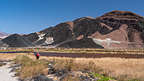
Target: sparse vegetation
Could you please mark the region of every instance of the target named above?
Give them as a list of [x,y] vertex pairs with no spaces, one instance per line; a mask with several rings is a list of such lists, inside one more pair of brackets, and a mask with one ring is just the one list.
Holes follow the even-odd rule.
[[80,81],[80,78],[76,76],[75,77],[71,75],[66,75],[68,76],[64,77],[63,81]]
[[[142,81],[144,80],[143,75],[142,69],[144,66],[141,64],[143,64],[142,59],[139,59],[139,62],[138,59],[118,59],[120,58],[115,59],[109,58],[110,59],[105,58],[101,59],[83,59],[82,57],[82,59],[62,58],[55,58],[53,59],[54,58],[50,59],[49,60],[55,63],[54,66],[55,70],[65,70],[71,72],[80,71],[85,73],[89,73],[89,76],[92,72],[93,74],[93,76],[100,75],[101,77],[99,78],[106,79],[114,79],[118,81]],[[138,71],[142,70],[141,71],[141,72]],[[72,75],[68,76],[71,77],[71,76]],[[136,66],[138,67],[135,67]]]
[[[86,54],[92,53],[107,54],[144,54],[144,49],[143,48],[139,49],[102,49],[88,48],[76,48],[78,49],[74,48],[68,48],[70,49],[64,48],[47,48],[49,49],[45,48],[34,48],[36,49],[34,50],[39,49],[39,52],[48,52],[63,53],[88,53]],[[9,49],[1,50],[0,51],[1,52],[26,52],[30,53],[34,51],[33,48],[7,48]]]
[[43,74],[43,69],[44,71],[47,67],[47,62],[43,60],[33,60],[30,58],[26,56],[18,56],[14,59],[14,63],[22,65],[20,66],[22,67],[18,70],[17,71],[18,74],[16,75],[20,76],[21,80],[22,79],[29,77],[33,77],[38,75]]
[[57,70],[61,70],[72,71],[76,71],[89,72],[99,72],[103,70],[101,68],[96,66],[95,63],[90,61],[91,62],[85,63],[78,63],[74,61],[76,60],[72,59],[55,59],[53,60],[54,64],[54,69]]
[[[40,60],[35,60],[35,57],[33,56],[35,55],[23,53],[25,54],[5,54],[1,55],[0,59],[6,59],[8,58],[13,59],[15,56],[14,62],[21,65],[21,68],[17,69],[16,71],[18,76],[23,79],[28,77],[32,77],[43,74],[44,75],[48,75],[52,73],[53,74],[57,77],[62,77],[62,75],[66,75],[61,79],[64,81],[73,81],[71,80],[78,81],[83,81],[82,78],[83,77],[85,78],[86,77],[94,79],[96,78],[100,79],[97,81],[110,81],[108,80],[117,81],[142,81],[144,80],[143,76],[144,74],[143,70],[144,66],[143,67],[144,62],[143,59],[129,59],[111,58],[88,58],[67,58],[49,57],[45,57],[41,56]],[[76,77],[75,72],[81,72],[80,74],[81,76],[77,76]],[[53,69],[47,69],[51,67]],[[51,66],[48,65],[51,64]],[[84,74],[86,76],[83,76]],[[44,60],[45,59],[47,60]],[[81,74],[82,72],[82,75]]]
[[[82,78],[78,77],[72,77],[72,75],[69,75],[72,72],[79,71],[84,73],[88,73],[92,72],[97,73],[99,73],[103,70],[99,67],[96,67],[95,63],[90,61],[91,62],[89,62],[85,64],[86,63],[79,64],[81,63],[76,63],[74,59],[56,59],[46,60],[48,61],[44,60],[33,60],[30,58],[26,56],[18,56],[14,59],[14,63],[22,65],[21,66],[21,68],[17,70],[17,75],[20,76],[21,80],[22,79],[30,77],[38,76],[39,75],[49,73],[47,72],[49,71],[44,69],[48,68],[48,64],[51,62],[53,65],[53,67],[51,67],[55,70],[53,70],[55,74],[56,72],[57,76],[61,76],[65,74],[68,74],[67,76],[63,78],[63,81],[73,81],[71,80],[81,81],[80,79]],[[98,80],[101,81],[103,81],[103,79],[107,79],[107,77],[102,77]],[[88,76],[90,76],[89,74]]]
[[97,81],[104,81],[115,80],[111,78],[97,73],[91,72],[90,74],[91,76],[99,78],[99,80]]

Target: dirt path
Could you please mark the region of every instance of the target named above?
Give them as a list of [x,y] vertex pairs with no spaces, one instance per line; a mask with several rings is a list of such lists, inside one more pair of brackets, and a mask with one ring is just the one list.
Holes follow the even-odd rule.
[[[144,54],[143,53],[141,54],[112,54],[106,53],[108,54],[93,53],[88,53],[90,54],[86,53],[63,53],[49,52],[39,52],[41,56],[56,57],[64,57],[79,58],[102,58],[106,57],[119,58],[130,58],[143,59],[144,58]],[[16,53],[14,54],[18,53],[16,54],[23,53],[30,53],[28,52],[19,51],[17,52],[0,52],[0,54],[5,54],[10,53],[8,54],[13,54]]]
[[16,77],[14,77],[14,72],[11,72],[12,68],[8,68],[10,67],[10,63],[7,63],[7,64],[1,67],[0,68],[0,81],[18,81],[18,78]]
[[43,56],[56,57],[65,57],[78,58],[102,58],[107,57],[120,58],[134,58],[139,59],[144,58],[144,54],[101,54],[93,53],[89,54],[83,53],[56,53],[44,52],[40,52],[40,55]]

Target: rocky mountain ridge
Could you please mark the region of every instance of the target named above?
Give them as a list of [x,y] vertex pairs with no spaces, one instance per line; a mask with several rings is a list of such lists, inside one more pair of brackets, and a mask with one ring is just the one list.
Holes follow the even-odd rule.
[[50,27],[39,32],[32,33],[27,35],[12,35],[2,40],[5,43],[9,45],[7,46],[14,47],[19,47],[38,46],[45,46],[52,45],[57,47],[76,48],[118,48],[116,47],[128,48],[132,47],[137,48],[142,48],[144,43],[144,19],[143,17],[131,12],[127,11],[110,11],[112,12],[105,13],[105,14],[101,16],[96,18],[88,17],[79,18],[75,20],[67,22],[61,23],[53,27]]

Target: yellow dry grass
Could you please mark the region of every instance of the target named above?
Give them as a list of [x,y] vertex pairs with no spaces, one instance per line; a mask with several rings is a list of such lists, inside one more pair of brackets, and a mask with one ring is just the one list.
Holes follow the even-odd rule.
[[16,56],[21,55],[25,55],[32,58],[34,58],[36,57],[32,54],[34,53],[11,53],[13,54],[7,53],[2,53],[4,54],[0,53],[0,60],[12,60],[16,58]]
[[16,56],[16,58],[12,61],[16,64],[20,64],[21,66],[21,68],[17,69],[17,75],[22,79],[29,78],[27,77],[32,77],[36,76],[40,74],[45,74],[46,69],[45,71],[46,68],[47,70],[47,66],[48,62],[44,60],[35,60],[31,59],[34,57],[31,55],[20,55]]
[[9,48],[4,50],[0,49],[0,52],[16,52],[20,51],[31,52],[32,54],[33,51],[46,52],[62,53],[88,53],[86,54],[92,53],[107,54],[144,54],[144,49],[143,48],[139,49],[138,48],[136,49],[102,49],[88,48],[33,48],[35,49],[31,48]]
[[[117,78],[120,80],[121,78],[121,80],[136,79],[141,79],[139,80],[144,81],[144,59],[131,59],[115,58],[73,58],[57,57],[42,57],[43,59],[54,60],[54,59],[61,60],[66,60],[71,59],[69,60],[73,59],[74,62],[78,64],[89,65],[87,64],[92,62],[96,64],[93,64],[96,66],[94,67],[99,67],[103,69],[104,70],[100,72],[103,74],[107,74],[109,76]],[[60,65],[59,67],[61,67]]]
[[123,78],[127,79],[125,78],[131,79],[131,78],[135,79],[135,78],[144,80],[144,69],[143,71],[144,65],[144,59],[129,59],[113,58],[103,58],[99,59],[77,59],[75,60],[81,64],[82,63],[88,63],[88,61],[93,61],[96,65],[97,66],[101,67],[102,68],[104,73],[106,73],[110,76],[119,78]]
[[[140,79],[140,81],[144,81],[144,59],[132,59],[116,58],[73,58],[57,57],[49,57],[41,56],[40,59],[53,60],[70,60],[72,59],[74,63],[86,65],[89,63],[93,62],[95,67],[99,67],[103,69],[104,70],[100,73],[104,73],[112,77],[115,77],[122,81],[122,80],[129,79]],[[25,55],[33,59],[35,59],[35,56],[31,54],[27,54],[24,53],[20,54],[0,54],[0,60],[10,60],[14,59],[17,55]]]

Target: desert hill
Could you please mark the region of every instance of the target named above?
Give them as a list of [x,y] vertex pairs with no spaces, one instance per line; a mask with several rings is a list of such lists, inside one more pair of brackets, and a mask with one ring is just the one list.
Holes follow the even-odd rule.
[[105,14],[101,16],[96,18],[88,17],[79,18],[72,21],[61,23],[53,27],[50,27],[39,32],[32,33],[27,35],[12,35],[2,40],[3,42],[7,44],[11,47],[18,47],[37,46],[46,46],[51,45],[59,47],[76,48],[107,48],[111,47],[115,48],[119,47],[126,48],[134,47],[135,48],[139,48],[143,47],[144,41],[144,19],[143,17],[131,12],[127,11],[110,11],[112,12],[105,13]]

